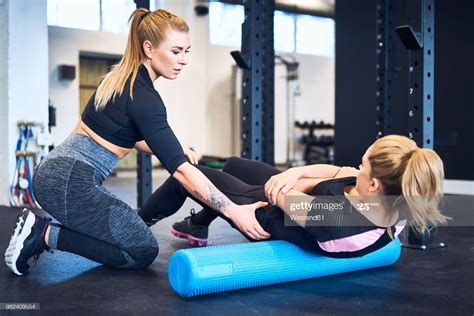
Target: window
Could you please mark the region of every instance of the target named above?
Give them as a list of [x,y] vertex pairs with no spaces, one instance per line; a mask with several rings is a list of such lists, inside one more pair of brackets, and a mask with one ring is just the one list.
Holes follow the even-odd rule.
[[133,11],[135,10],[136,6],[133,0],[47,0],[47,9],[48,25],[52,25],[71,28],[111,32],[124,33],[128,32],[128,19]]
[[334,56],[335,40],[335,24],[333,19],[304,15],[298,15],[296,19],[296,26],[297,30],[296,35],[296,53],[333,57]]
[[100,30],[100,4],[98,0],[74,0],[70,1],[54,0],[48,0],[47,5],[47,13],[48,25],[54,25],[71,28],[78,28],[88,30]]
[[244,21],[244,8],[240,5],[232,5],[214,2],[209,4],[209,17],[210,39],[210,43],[213,45],[217,45],[237,47],[241,47],[241,26]]
[[293,14],[285,13],[281,11],[275,11],[274,16],[274,47],[276,51],[283,52],[294,52],[295,48],[295,19]]
[[[275,51],[282,52],[307,54],[334,57],[335,33],[335,24],[333,19],[313,16],[288,13],[280,11],[275,11],[274,16],[274,43]],[[244,21],[244,8],[240,5],[225,4],[217,2],[211,2],[209,5],[209,20],[210,42],[213,45],[219,45],[237,47],[241,47],[241,28]]]
[[136,5],[133,0],[129,1],[107,0],[101,0],[102,4],[102,25],[101,30],[106,32],[127,33],[129,28],[128,20],[132,12],[136,9]]

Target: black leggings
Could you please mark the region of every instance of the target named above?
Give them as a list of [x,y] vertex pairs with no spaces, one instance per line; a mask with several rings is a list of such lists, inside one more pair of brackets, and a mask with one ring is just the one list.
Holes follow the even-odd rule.
[[[268,201],[263,192],[263,186],[269,179],[273,175],[280,173],[280,171],[276,168],[267,164],[260,162],[237,157],[231,157],[226,163],[222,171],[235,177],[249,185],[254,185],[259,186],[260,193],[262,198],[261,201]],[[210,207],[205,207],[193,217],[193,223],[200,225],[209,226],[213,220],[217,218],[218,214]]]
[[[200,166],[196,166],[213,184],[233,202],[240,205],[254,203],[258,201],[267,201],[263,186],[270,177],[281,172],[277,169],[264,163],[236,157],[229,158],[222,171]],[[218,216],[224,219],[235,228],[233,222],[220,213],[206,206],[186,191],[178,181],[171,176],[155,192],[139,212],[140,217],[147,223],[151,224],[163,218],[170,216],[180,209],[188,196],[204,207],[193,219],[194,224],[208,225]],[[256,218],[265,231],[271,234],[271,239],[286,240],[307,249],[315,250],[315,243],[302,227],[285,225],[285,213],[276,206],[270,205],[256,210]],[[244,234],[247,239],[253,240]]]

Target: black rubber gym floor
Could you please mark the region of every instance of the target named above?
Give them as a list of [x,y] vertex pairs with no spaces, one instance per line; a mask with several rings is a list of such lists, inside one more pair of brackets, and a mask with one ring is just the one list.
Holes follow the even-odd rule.
[[[393,266],[309,280],[184,299],[176,295],[169,286],[167,269],[170,256],[176,250],[188,247],[186,243],[170,235],[168,228],[171,223],[180,217],[172,217],[152,227],[160,245],[160,253],[157,259],[148,269],[140,271],[130,271],[104,267],[81,257],[58,251],[53,254],[44,253],[25,276],[19,277],[12,274],[2,262],[0,266],[0,303],[40,303],[40,314],[82,315],[99,314],[142,315],[159,314],[250,315],[285,314],[314,314],[331,315],[376,314],[403,315],[407,314],[426,315],[474,315],[474,229],[470,227],[456,227],[440,228],[435,240],[446,242],[449,247],[424,251],[403,249],[400,260]],[[2,256],[7,246],[18,209],[0,207],[0,249]],[[212,225],[210,244],[245,242],[243,238],[221,221]],[[0,310],[0,315],[25,313]]]

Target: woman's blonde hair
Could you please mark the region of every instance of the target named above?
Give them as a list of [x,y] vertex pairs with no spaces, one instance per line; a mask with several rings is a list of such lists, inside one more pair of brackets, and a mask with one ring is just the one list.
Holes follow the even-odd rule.
[[164,40],[166,29],[171,28],[180,32],[188,32],[189,28],[185,21],[181,18],[165,10],[161,9],[152,12],[143,8],[139,8],[133,12],[129,19],[130,27],[126,49],[124,54],[120,62],[112,67],[111,71],[104,76],[96,92],[94,104],[97,110],[103,109],[109,101],[117,96],[122,94],[127,80],[131,77],[129,94],[132,98],[133,85],[137,75],[140,64],[147,58],[143,50],[143,44],[146,40],[150,41],[153,46],[156,46]]
[[447,217],[440,213],[438,206],[443,194],[442,189],[444,174],[443,162],[436,152],[431,149],[419,148],[414,141],[406,137],[398,135],[388,135],[375,141],[368,151],[368,158],[371,168],[371,176],[378,179],[382,182],[385,195],[394,196],[402,196],[395,205],[397,211],[401,212],[403,217],[408,218],[417,227],[420,232],[425,232],[430,224],[434,225],[446,223]]

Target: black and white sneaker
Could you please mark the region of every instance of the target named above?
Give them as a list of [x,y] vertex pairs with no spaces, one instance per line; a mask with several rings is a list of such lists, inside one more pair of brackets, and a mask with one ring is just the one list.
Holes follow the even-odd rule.
[[44,236],[49,224],[50,220],[41,218],[37,216],[32,212],[25,208],[20,213],[17,218],[15,227],[8,247],[5,253],[5,262],[11,271],[17,275],[23,275],[29,268],[28,260],[32,257],[36,260],[43,251],[53,252],[46,244],[44,240]]

